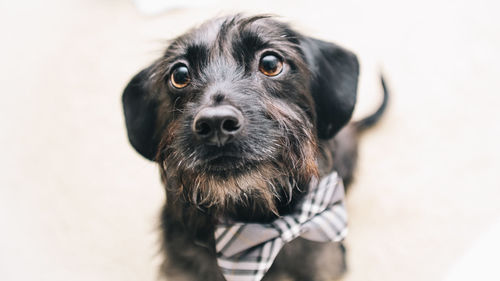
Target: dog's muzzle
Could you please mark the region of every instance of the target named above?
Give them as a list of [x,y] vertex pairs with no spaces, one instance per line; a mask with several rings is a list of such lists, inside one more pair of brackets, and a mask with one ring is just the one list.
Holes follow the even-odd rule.
[[215,145],[219,147],[231,142],[242,130],[244,123],[244,118],[241,111],[230,105],[221,105],[219,106],[205,107],[196,114],[192,126],[192,130],[199,140],[209,145]]

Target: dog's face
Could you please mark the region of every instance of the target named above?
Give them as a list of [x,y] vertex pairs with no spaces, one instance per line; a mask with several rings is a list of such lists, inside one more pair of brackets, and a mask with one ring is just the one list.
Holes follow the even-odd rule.
[[211,21],[173,40],[162,57],[135,76],[124,91],[123,100],[130,142],[146,158],[159,162],[168,188],[175,190],[187,200],[198,205],[224,207],[240,204],[275,211],[275,200],[290,200],[295,188],[308,182],[316,172],[316,140],[331,138],[350,118],[355,103],[358,71],[357,60],[353,54],[335,45],[303,36],[283,24],[265,16],[247,17],[235,16]]

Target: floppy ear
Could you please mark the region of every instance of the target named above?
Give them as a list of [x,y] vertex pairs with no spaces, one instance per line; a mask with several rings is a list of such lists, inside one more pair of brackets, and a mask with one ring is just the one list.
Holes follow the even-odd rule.
[[355,55],[351,52],[331,43],[307,37],[301,40],[301,46],[312,74],[311,87],[311,92],[315,103],[316,109],[318,137],[321,139],[328,139],[334,136],[350,119],[355,106],[359,71],[359,64]]
[[159,143],[159,137],[156,132],[157,124],[157,114],[158,102],[153,96],[148,86],[150,68],[146,68],[134,76],[125,89],[122,96],[122,100],[128,136],[130,143],[141,155],[150,160],[154,160],[156,155]]

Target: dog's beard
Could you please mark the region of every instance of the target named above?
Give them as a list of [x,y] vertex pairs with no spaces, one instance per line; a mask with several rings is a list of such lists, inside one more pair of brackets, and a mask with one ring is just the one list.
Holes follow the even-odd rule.
[[[279,216],[278,203],[291,202],[295,193],[303,191],[312,177],[318,174],[316,159],[317,155],[317,146],[312,124],[301,110],[276,100],[269,100],[263,104],[266,109],[266,115],[275,122],[280,132],[273,152],[265,159],[250,162],[246,165],[235,165],[234,169],[218,171],[214,171],[203,165],[193,166],[188,157],[177,151],[175,132],[182,126],[182,122],[172,122],[168,129],[158,155],[162,177],[167,189],[167,196],[175,196],[186,202],[203,209],[212,209],[218,214],[227,216],[238,212],[243,207],[246,213],[255,214],[255,216],[272,217]],[[243,158],[241,163],[245,163]]]

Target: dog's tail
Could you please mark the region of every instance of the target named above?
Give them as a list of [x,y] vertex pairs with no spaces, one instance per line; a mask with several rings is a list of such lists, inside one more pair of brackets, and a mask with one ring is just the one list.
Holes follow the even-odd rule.
[[375,125],[379,120],[381,118],[387,107],[389,99],[389,92],[386,81],[385,80],[383,75],[381,73],[380,78],[380,79],[383,91],[383,99],[381,104],[375,112],[369,116],[366,117],[358,121],[354,122],[354,125],[359,133]]

